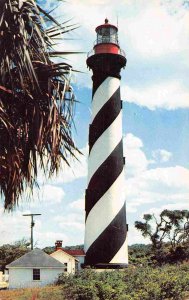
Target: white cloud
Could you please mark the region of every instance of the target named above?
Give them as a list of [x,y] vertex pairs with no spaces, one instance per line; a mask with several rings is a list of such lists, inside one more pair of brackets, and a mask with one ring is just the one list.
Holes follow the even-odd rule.
[[58,214],[54,217],[52,219],[53,225],[54,223],[58,231],[62,230],[68,237],[68,241],[67,244],[71,245],[82,244],[84,239],[85,219],[84,200],[85,199],[81,198],[79,199],[74,201],[68,204],[65,208],[62,214]]
[[[143,207],[147,205],[156,203],[157,208],[162,201],[167,203],[186,202],[189,197],[189,170],[183,167],[179,166],[163,168],[157,168],[149,169],[150,164],[155,162],[147,159],[143,150],[143,144],[142,140],[130,133],[124,137],[124,147],[126,158],[126,167],[125,165],[126,173],[125,185],[127,208],[127,213],[135,213]],[[164,149],[157,149],[154,155],[154,158],[158,159],[158,162],[166,162],[171,158],[172,154]]]
[[178,18],[182,17],[188,13],[188,1],[178,0],[171,0],[173,1],[167,0],[161,0],[161,4],[165,7],[170,14],[177,17]]
[[20,200],[19,205],[19,209],[27,209],[36,208],[41,209],[44,203],[47,206],[51,205],[51,209],[49,206],[49,210],[53,211],[52,210],[52,205],[56,205],[60,203],[63,203],[65,195],[65,193],[62,187],[58,186],[60,187],[50,184],[46,184],[42,185],[42,183],[39,188],[34,187],[33,195],[32,195],[30,200],[28,201],[27,202],[24,198]]
[[133,226],[129,226],[128,239],[128,244],[130,245],[143,243],[141,244],[149,244],[150,242],[151,241],[147,238],[144,239],[142,236],[141,232],[138,230]]
[[179,108],[189,108],[189,91],[180,84],[179,81],[173,81],[171,82],[159,83],[151,86],[147,88],[136,88],[132,89],[131,87],[127,86],[123,86],[122,91],[122,99],[128,102],[138,104],[136,105],[145,106],[151,110],[158,108],[162,108],[166,109],[171,110]]
[[70,203],[69,206],[70,208],[75,210],[84,211],[85,207],[85,204],[84,197],[82,198],[77,200]]
[[130,133],[126,135],[124,139],[125,144],[125,148],[128,149],[142,148],[143,147],[143,143],[141,139],[135,136],[131,133]]
[[132,213],[136,213],[138,209],[143,207],[145,204],[156,203],[156,207],[160,207],[158,203],[164,202],[168,205],[171,203],[187,203],[189,196],[189,170],[185,168],[180,166],[175,166],[177,167],[158,168],[147,170],[135,177],[127,179],[125,182],[126,195],[128,211]]
[[35,247],[40,247],[42,248],[47,246],[51,246],[55,245],[56,240],[62,240],[63,242],[63,246],[68,244],[69,242],[69,238],[64,232],[59,229],[55,228],[57,227],[55,224],[54,229],[54,231],[46,231],[48,230],[39,231],[35,230]]
[[148,161],[145,154],[142,149],[143,148],[143,144],[141,140],[142,139],[140,139],[132,134],[133,133],[129,133],[123,138],[123,142],[124,154],[126,158],[126,164],[125,171],[127,176],[133,176],[140,173],[145,170],[146,170],[148,165],[151,162],[149,161]]
[[58,228],[62,229],[68,236],[69,234],[69,240],[72,240],[73,236],[77,236],[77,240],[79,238],[81,244],[81,237],[85,238],[84,237],[84,231],[85,227],[84,216],[84,210],[82,214],[81,212],[75,213],[71,211],[66,214],[61,216],[58,216],[54,218],[54,222]]
[[171,159],[172,155],[172,153],[166,150],[162,149],[158,149],[152,152],[152,154],[153,158],[157,161],[155,162],[163,162],[161,163],[167,162]]
[[[44,202],[47,204],[55,204],[60,203],[62,202],[65,195],[65,194],[64,190],[60,187],[55,186],[47,184],[41,187],[40,186],[40,190],[35,190],[34,196],[34,200],[36,198],[35,195],[36,193],[36,197],[38,194],[39,200],[40,202]],[[34,204],[36,203],[34,202],[33,202]]]
[[171,190],[178,191],[187,190],[189,193],[189,170],[181,166],[176,166],[174,167],[162,168],[158,168],[149,170],[145,173],[141,174],[140,178],[146,180],[150,183],[153,184],[153,188],[156,188],[157,190],[161,190],[158,186],[159,183],[165,186],[168,190],[173,191]]
[[138,52],[142,55],[146,57],[157,57],[170,54],[189,49],[188,36],[189,31],[188,26],[188,14],[182,18],[178,18],[174,17],[167,12],[164,6],[160,6],[157,1],[153,2],[153,6],[149,5],[142,10],[141,9],[141,13],[128,22],[127,26],[125,29],[125,34],[129,34],[130,39],[133,49]]
[[23,214],[27,214],[31,212],[29,211],[23,211],[25,212],[19,211],[15,211],[14,213],[10,213],[4,212],[3,208],[0,208],[0,234],[1,238],[0,241],[0,245],[2,245],[8,243],[12,243],[16,241],[21,240],[23,237],[28,238],[29,235],[30,237],[30,224],[31,220],[27,217],[23,217]]

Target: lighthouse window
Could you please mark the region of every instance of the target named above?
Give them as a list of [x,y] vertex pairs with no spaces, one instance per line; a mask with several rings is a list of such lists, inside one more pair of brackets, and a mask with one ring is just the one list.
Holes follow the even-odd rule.
[[110,28],[102,28],[102,35],[105,36],[109,36],[110,34]]
[[97,43],[118,43],[117,32],[117,30],[115,28],[111,27],[103,27],[99,29],[97,33]]

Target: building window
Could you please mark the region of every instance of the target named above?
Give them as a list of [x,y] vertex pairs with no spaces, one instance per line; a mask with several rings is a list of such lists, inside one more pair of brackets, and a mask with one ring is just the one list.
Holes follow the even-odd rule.
[[65,270],[66,273],[67,271],[67,263],[64,263],[65,267],[64,271]]
[[33,280],[40,280],[40,269],[33,269]]
[[79,264],[76,260],[75,265],[75,269],[77,273],[79,270]]

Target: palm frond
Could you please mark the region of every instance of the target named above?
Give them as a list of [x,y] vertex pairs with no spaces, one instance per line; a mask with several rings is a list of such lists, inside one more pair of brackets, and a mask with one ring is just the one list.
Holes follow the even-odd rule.
[[56,56],[54,57],[59,56],[64,55],[62,56],[66,55],[81,54],[85,54],[85,52],[77,51],[50,51],[49,54],[50,57]]
[[[70,75],[73,67],[66,63],[55,63],[51,60],[51,56],[64,55],[69,54],[69,52],[60,52],[53,51],[53,37],[74,29],[74,25],[62,26],[66,22],[61,23],[57,22],[52,16],[39,6],[32,0],[23,1],[17,0],[2,0],[0,5],[0,105],[0,192],[4,197],[5,209],[10,210],[19,203],[20,196],[29,188],[32,195],[33,187],[38,184],[36,180],[40,167],[47,176],[51,176],[59,170],[62,161],[69,165],[69,160],[70,156],[75,157],[79,151],[74,144],[71,133],[72,129],[75,98],[70,85]],[[47,19],[56,25],[50,28],[46,31],[42,25],[42,19],[41,14],[43,14]]]

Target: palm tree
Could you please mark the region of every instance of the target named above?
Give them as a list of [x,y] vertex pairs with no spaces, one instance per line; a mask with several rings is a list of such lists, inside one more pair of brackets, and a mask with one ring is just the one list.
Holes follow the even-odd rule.
[[[70,25],[66,22],[59,24],[50,14],[46,12],[33,0],[0,0],[0,190],[4,200],[4,208],[11,211],[19,202],[20,197],[28,188],[32,192],[35,185],[39,169],[49,176],[55,173],[60,169],[61,161],[69,164],[68,160],[69,156],[75,157],[75,153],[78,151],[73,141],[71,133],[71,127],[73,120],[73,110],[75,101],[74,96],[70,82],[70,76],[72,69],[70,65],[64,62],[58,63],[53,63],[51,57],[67,54],[63,52],[54,52],[53,47],[55,41],[61,34],[74,29],[77,25]],[[45,18],[45,26],[42,25]]]

